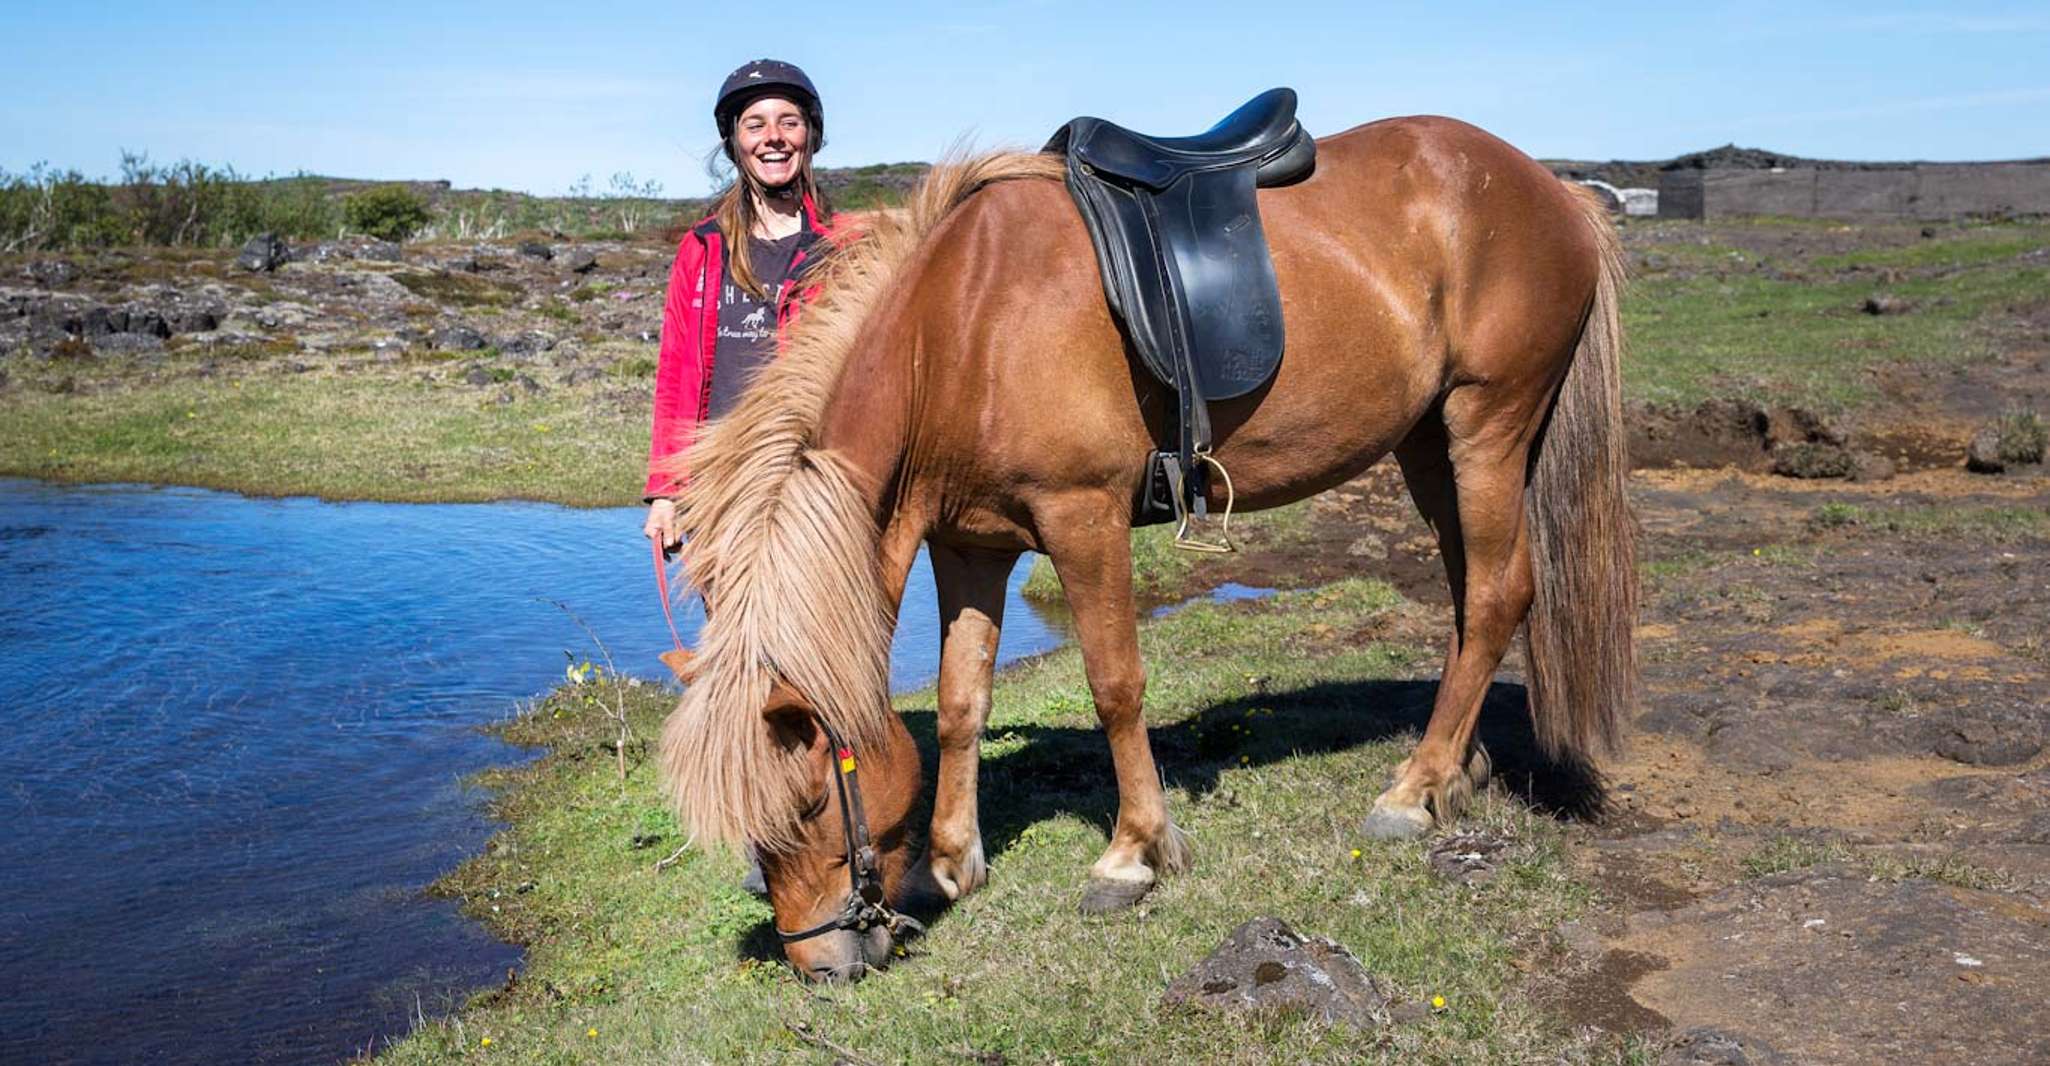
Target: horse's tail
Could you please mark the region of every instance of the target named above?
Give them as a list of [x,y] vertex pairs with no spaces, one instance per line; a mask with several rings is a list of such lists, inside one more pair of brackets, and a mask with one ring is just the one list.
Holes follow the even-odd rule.
[[1633,705],[1637,677],[1634,646],[1638,588],[1634,522],[1625,493],[1628,463],[1621,397],[1622,334],[1617,310],[1625,273],[1620,245],[1605,209],[1585,194],[1574,197],[1599,246],[1599,279],[1582,332],[1538,446],[1526,492],[1534,585],[1533,605],[1528,617],[1529,695],[1536,737],[1549,755],[1577,760],[1615,745],[1619,714]]

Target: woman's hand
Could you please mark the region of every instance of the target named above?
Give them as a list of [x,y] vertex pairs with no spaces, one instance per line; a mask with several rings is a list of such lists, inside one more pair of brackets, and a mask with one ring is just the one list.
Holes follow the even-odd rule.
[[658,498],[650,504],[643,530],[644,535],[655,541],[666,554],[680,547],[681,533],[676,501],[666,498]]

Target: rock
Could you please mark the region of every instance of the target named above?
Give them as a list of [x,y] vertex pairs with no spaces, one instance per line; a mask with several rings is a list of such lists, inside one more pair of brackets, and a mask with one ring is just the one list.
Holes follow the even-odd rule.
[[95,338],[92,343],[95,352],[104,355],[128,355],[161,352],[164,348],[162,340],[154,334],[130,332],[109,334]]
[[472,367],[463,376],[462,380],[467,384],[474,386],[484,386],[492,383],[492,377],[487,371],[480,367]]
[[243,270],[253,272],[271,272],[290,259],[290,253],[285,243],[274,233],[266,233],[253,237],[245,243],[235,264]]
[[600,368],[589,366],[573,368],[559,378],[561,384],[567,386],[575,386],[599,380],[605,377],[605,372]]
[[1303,937],[1278,918],[1260,917],[1241,924],[1215,951],[1169,985],[1162,998],[1163,1006],[1223,1012],[1307,1014],[1328,1023],[1344,1022],[1366,1030],[1388,1024],[1391,997],[1345,948],[1324,937]]
[[430,336],[433,347],[446,350],[480,350],[488,346],[483,334],[468,326],[457,322],[440,327]]
[[1874,482],[1888,480],[1895,476],[1896,468],[1893,462],[1881,456],[1862,451],[1851,453],[1851,466],[1849,477],[1853,482]]
[[1786,1057],[1764,1043],[1740,1034],[1735,1034],[1709,1027],[1695,1027],[1681,1034],[1659,1057],[1659,1066],[1778,1066],[1789,1061]]
[[356,251],[356,259],[372,261],[397,262],[402,259],[401,245],[395,241],[370,241]]
[[548,333],[537,331],[525,331],[501,340],[500,345],[501,351],[510,355],[530,355],[548,351],[556,347],[557,339]]
[[76,265],[67,260],[59,259],[37,259],[28,263],[23,272],[29,279],[41,286],[50,287],[65,285],[77,279],[80,273]]
[[555,252],[548,244],[536,241],[523,241],[518,246],[518,251],[521,255],[546,261],[554,259]]
[[1755,424],[1762,418],[1762,434],[1768,449],[1783,443],[1814,443],[1843,446],[1849,437],[1843,426],[1823,415],[1807,408],[1790,407],[1764,411],[1758,408],[1750,416]]
[[1983,723],[1963,723],[1950,728],[1933,744],[1936,755],[1969,765],[1984,766],[2010,766],[2025,762],[2035,756],[2042,748],[2042,741],[2028,736],[2021,736]]
[[67,321],[67,332],[89,338],[127,331],[128,316],[126,310],[95,305],[89,308],[74,322]]
[[1976,432],[1968,444],[1966,462],[1967,470],[1980,473],[2001,473],[2007,466],[2001,454],[2001,438],[1999,430],[1994,427],[1987,427]]
[[1862,305],[1863,312],[1873,316],[1903,314],[1912,310],[1912,304],[1905,300],[1889,294],[1876,294],[1867,298]]
[[1772,452],[1774,472],[1784,476],[1805,479],[1848,477],[1853,471],[1853,461],[1849,453],[1839,445],[1816,443],[1788,443],[1776,446]]
[[1932,226],[1926,226],[1921,228],[1919,236],[1925,239],[1934,238],[1938,231]]
[[530,394],[542,392],[544,387],[530,375],[520,374],[515,378],[514,383]]
[[1442,879],[1469,886],[1484,884],[1494,879],[1499,870],[1499,859],[1510,844],[1510,840],[1480,832],[1468,831],[1454,834],[1433,844],[1427,855],[1427,863],[1433,874]]
[[595,269],[597,265],[597,259],[594,254],[586,250],[579,249],[569,254],[564,262],[564,266],[570,273],[585,274]]

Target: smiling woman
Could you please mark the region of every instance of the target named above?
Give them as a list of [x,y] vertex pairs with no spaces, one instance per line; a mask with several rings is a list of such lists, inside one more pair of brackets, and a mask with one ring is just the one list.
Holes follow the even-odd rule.
[[762,365],[774,357],[780,334],[809,290],[795,283],[815,241],[830,234],[831,214],[812,175],[812,156],[824,143],[823,105],[810,79],[793,64],[763,58],[740,67],[723,82],[713,113],[725,154],[735,173],[708,216],[690,228],[681,241],[669,281],[654,399],[649,472],[643,495],[650,506],[644,532],[667,549],[677,545],[678,525],[674,501],[688,477],[667,461],[688,449],[701,424],[729,410]]

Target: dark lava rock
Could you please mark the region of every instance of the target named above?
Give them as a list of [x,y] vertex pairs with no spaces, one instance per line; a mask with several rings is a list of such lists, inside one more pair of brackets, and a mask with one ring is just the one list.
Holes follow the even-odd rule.
[[1432,872],[1442,879],[1465,885],[1481,885],[1493,880],[1499,870],[1500,858],[1512,841],[1483,832],[1459,832],[1435,843],[1428,852],[1427,861]]
[[533,378],[525,374],[520,374],[515,379],[514,383],[530,394],[542,392],[544,387]]
[[1391,997],[1345,948],[1324,937],[1304,937],[1278,918],[1262,917],[1244,922],[1211,954],[1169,985],[1162,1000],[1164,1006],[1227,1012],[1277,1012],[1314,1016],[1328,1023],[1344,1022],[1364,1029],[1387,1024]]
[[1867,298],[1862,305],[1863,312],[1869,315],[1890,315],[1906,313],[1912,309],[1912,304],[1901,298],[1887,294],[1877,294]]
[[1975,433],[1968,444],[1966,463],[1967,469],[1979,473],[1999,473],[2005,470],[2006,463],[2001,454],[2001,442],[1999,430],[1994,427],[1987,427]]
[[77,279],[80,273],[76,265],[67,260],[59,259],[38,259],[28,263],[23,272],[31,280],[40,286],[51,287],[65,285]]
[[1681,1034],[1659,1057],[1659,1066],[1780,1066],[1791,1061],[1768,1045],[1749,1037],[1708,1027],[1696,1027]]
[[501,351],[510,355],[530,355],[548,351],[556,347],[557,340],[554,336],[540,331],[525,331],[502,340],[500,344]]
[[92,342],[94,352],[103,355],[127,355],[160,352],[164,349],[162,340],[157,336],[149,333],[129,332],[111,334],[95,337]]
[[1852,452],[1849,479],[1855,482],[1872,482],[1888,480],[1895,476],[1897,471],[1894,463],[1884,457],[1865,452]]
[[271,272],[290,259],[290,253],[285,243],[274,233],[265,233],[251,238],[243,247],[236,261],[237,266],[250,272]]
[[484,336],[476,330],[462,324],[458,323],[444,326],[437,329],[431,339],[434,347],[447,350],[480,350],[488,346]]
[[545,261],[552,260],[555,254],[553,249],[547,244],[536,241],[527,241],[521,243],[518,247],[519,254]]
[[1936,754],[1960,763],[1981,766],[2010,766],[2026,762],[2042,749],[2042,741],[2030,736],[2019,736],[1995,726],[1981,723],[1962,723],[1949,728],[1933,745]]
[[493,380],[490,374],[481,367],[473,367],[464,374],[462,380],[467,384],[474,386],[485,386],[491,384]]
[[371,241],[356,251],[356,258],[369,261],[397,262],[403,258],[400,243],[389,241]]
[[1803,442],[1782,444],[1775,447],[1772,454],[1774,472],[1784,476],[1804,479],[1837,478],[1847,477],[1852,473],[1854,464],[1850,453],[1839,445]]
[[588,273],[597,267],[597,257],[589,251],[580,249],[568,254],[563,266],[570,272],[580,274]]

